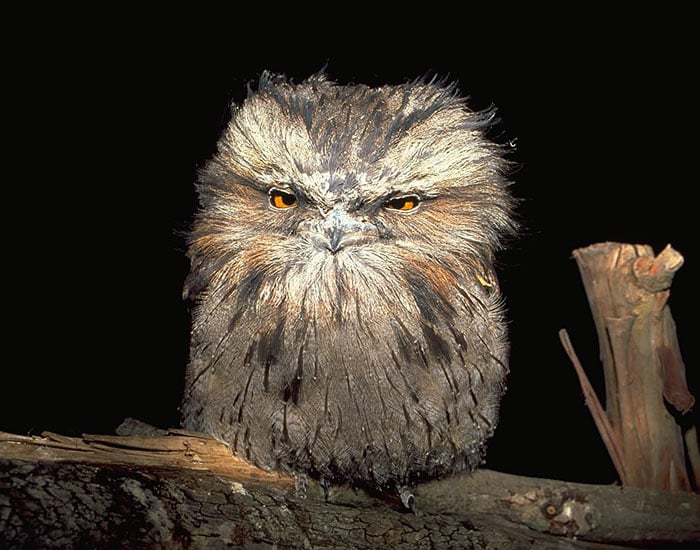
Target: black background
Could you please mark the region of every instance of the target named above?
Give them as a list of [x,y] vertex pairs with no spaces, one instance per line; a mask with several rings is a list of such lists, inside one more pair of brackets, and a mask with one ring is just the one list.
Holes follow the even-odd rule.
[[359,23],[337,28],[345,12],[300,25],[279,17],[276,25],[262,24],[270,14],[215,14],[207,19],[180,17],[177,23],[161,15],[103,16],[79,25],[53,24],[50,16],[19,35],[7,53],[4,118],[6,179],[5,260],[6,298],[0,430],[33,435],[49,430],[69,435],[110,432],[128,415],[162,427],[175,426],[186,358],[189,320],[179,293],[188,268],[182,234],[195,208],[194,182],[197,169],[213,153],[217,138],[227,122],[230,102],[242,100],[263,69],[284,73],[298,81],[327,65],[327,74],[343,83],[400,83],[430,72],[456,80],[475,109],[495,104],[502,120],[497,138],[517,143],[513,192],[522,200],[519,213],[524,225],[522,236],[498,260],[511,323],[512,349],[510,382],[497,432],[490,444],[486,467],[518,474],[600,483],[617,479],[588,411],[574,371],[559,342],[558,330],[566,327],[596,389],[603,390],[596,335],[572,250],[601,241],[650,244],[657,253],[669,242],[687,261],[675,278],[670,302],[692,389],[698,396],[697,345],[693,332],[698,257],[696,244],[697,124],[694,42],[683,29],[687,14],[530,14],[505,26],[500,13],[430,21],[417,12],[411,21],[380,21],[368,10]]

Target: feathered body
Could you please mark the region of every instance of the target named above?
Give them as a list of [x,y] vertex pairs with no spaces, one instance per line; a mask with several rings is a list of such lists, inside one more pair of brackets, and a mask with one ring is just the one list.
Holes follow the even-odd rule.
[[262,468],[382,489],[407,484],[477,467],[483,459],[485,442],[494,432],[507,372],[507,331],[493,261],[501,236],[514,230],[503,149],[483,135],[494,116],[493,110],[472,113],[450,83],[422,80],[391,86],[338,85],[320,73],[298,84],[264,72],[258,87],[234,113],[213,157],[201,171],[198,186],[200,205],[189,239],[190,272],[184,294],[194,300],[190,358],[182,407],[183,425],[226,441],[237,455]]

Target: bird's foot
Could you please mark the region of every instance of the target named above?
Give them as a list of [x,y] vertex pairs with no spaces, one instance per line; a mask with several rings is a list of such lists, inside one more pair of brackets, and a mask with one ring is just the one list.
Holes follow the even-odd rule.
[[416,512],[415,498],[413,494],[409,490],[408,486],[400,486],[398,489],[399,496],[403,506],[411,511],[415,514]]
[[324,497],[324,501],[327,502],[329,501],[330,487],[330,482],[328,479],[321,477],[319,481],[319,483],[323,491]]
[[295,489],[296,497],[300,499],[305,499],[307,491],[308,483],[308,477],[306,473],[302,472],[294,472],[295,485]]

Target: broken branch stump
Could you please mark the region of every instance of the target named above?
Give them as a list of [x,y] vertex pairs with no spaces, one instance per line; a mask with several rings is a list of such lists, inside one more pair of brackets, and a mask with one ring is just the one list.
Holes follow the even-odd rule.
[[[689,491],[698,489],[697,466],[700,462],[695,426],[682,426],[678,419],[691,410],[695,399],[688,389],[675,326],[668,303],[673,276],[683,263],[683,257],[669,245],[656,258],[650,246],[605,242],[574,250],[573,255],[579,268],[597,331],[605,382],[605,418],[601,418],[602,407],[588,390],[586,399],[624,486]],[[585,392],[588,385],[564,330],[560,336],[575,366]]]

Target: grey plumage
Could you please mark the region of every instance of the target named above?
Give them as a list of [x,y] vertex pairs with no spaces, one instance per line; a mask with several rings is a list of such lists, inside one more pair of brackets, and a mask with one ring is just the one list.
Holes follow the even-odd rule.
[[184,427],[208,433],[228,443],[237,455],[262,468],[381,489],[393,488],[477,467],[483,460],[486,442],[495,429],[507,371],[508,342],[503,303],[492,262],[503,237],[514,231],[504,148],[484,136],[495,115],[493,110],[471,112],[453,84],[425,79],[394,86],[339,85],[319,73],[296,85],[282,76],[263,73],[256,91],[235,111],[212,159],[202,168],[197,186],[200,203],[189,238],[190,272],[183,291],[193,302],[190,360],[181,410]]

